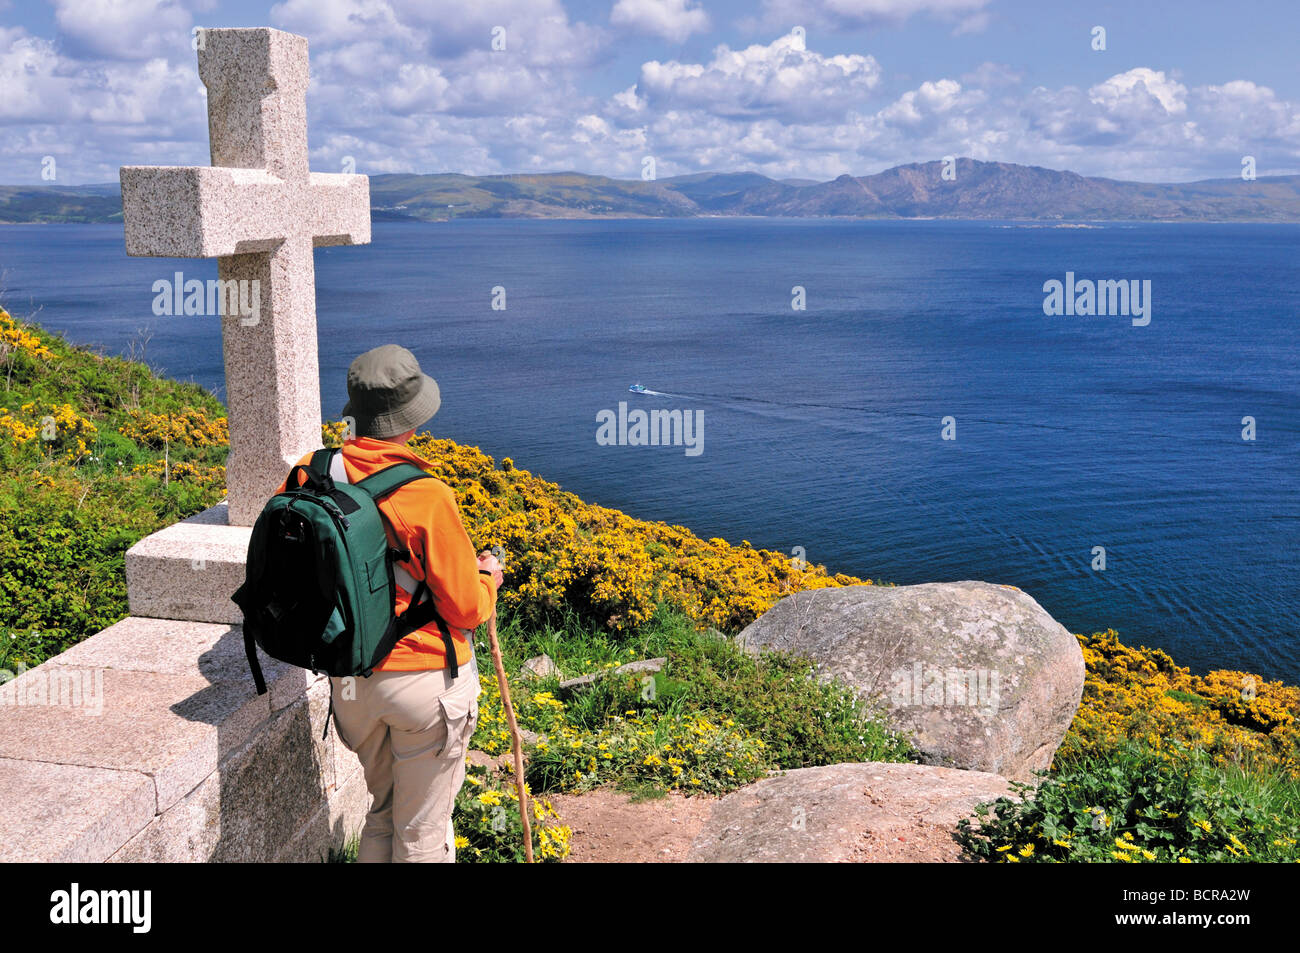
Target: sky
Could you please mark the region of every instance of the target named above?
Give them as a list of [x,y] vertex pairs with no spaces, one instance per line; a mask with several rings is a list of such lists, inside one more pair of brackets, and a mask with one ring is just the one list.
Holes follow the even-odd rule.
[[1300,1],[1284,0],[1085,2],[1081,0],[568,0],[287,0],[273,4],[225,0],[0,0],[0,183],[72,185],[116,181],[121,164],[208,164],[206,105],[191,42],[194,27],[270,26],[309,37],[312,79],[308,94],[309,150],[316,171],[497,173],[567,171],[640,179],[648,155],[658,177],[709,171],[756,171],[772,177],[823,180],[951,156],[1021,163],[1113,178],[1170,183],[1241,175],[1243,156],[1253,156],[1258,176],[1300,173]]

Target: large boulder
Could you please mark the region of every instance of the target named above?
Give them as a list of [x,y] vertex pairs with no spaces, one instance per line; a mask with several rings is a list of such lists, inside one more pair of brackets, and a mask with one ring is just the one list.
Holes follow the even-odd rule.
[[685,858],[688,862],[838,862],[961,861],[961,849],[953,836],[959,819],[972,816],[976,805],[1013,795],[1007,780],[1000,775],[914,764],[858,763],[799,769],[746,786],[718,802]]
[[1035,770],[1047,768],[1073,718],[1082,694],[1085,667],[1077,639],[1045,612],[1030,596],[1013,587],[970,581],[897,587],[859,586],[801,592],[784,598],[737,637],[746,650],[777,649],[809,656],[824,676],[839,676],[865,700],[883,708],[892,727],[911,735],[925,763],[990,772],[1028,781]]

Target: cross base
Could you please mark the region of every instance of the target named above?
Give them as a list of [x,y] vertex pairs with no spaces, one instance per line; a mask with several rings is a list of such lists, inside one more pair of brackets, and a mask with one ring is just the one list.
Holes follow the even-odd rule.
[[223,501],[209,509],[145,537],[128,550],[125,557],[129,609],[132,616],[175,620],[237,624],[243,623],[242,613],[230,597],[244,581],[251,527],[229,526],[227,502]]

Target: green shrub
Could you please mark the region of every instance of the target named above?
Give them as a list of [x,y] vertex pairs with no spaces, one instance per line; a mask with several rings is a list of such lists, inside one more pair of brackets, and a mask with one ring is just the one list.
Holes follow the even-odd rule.
[[886,729],[883,720],[868,710],[842,682],[819,679],[809,660],[785,653],[763,653],[756,658],[738,649],[733,642],[704,636],[684,641],[676,654],[672,671],[688,673],[681,697],[694,708],[728,711],[730,716],[763,739],[773,766],[789,769],[849,762],[914,760],[912,748],[904,739]]
[[[190,408],[204,421],[225,415],[219,400],[197,386],[158,378],[142,363],[95,355],[35,326],[20,325],[0,309],[0,407],[10,424],[0,429],[0,627],[7,645],[0,647],[2,664],[33,666],[122,618],[127,612],[124,552],[143,536],[220,501],[224,489],[211,479],[195,480],[224,464],[225,446],[172,444],[166,455],[171,472],[180,476],[167,482],[136,467],[161,467],[164,455],[118,432],[139,415],[181,413]],[[54,418],[59,438],[49,441],[38,435],[47,419]]]
[[976,810],[977,822],[959,821],[958,838],[972,857],[1011,862],[1226,862],[1295,860],[1300,832],[1300,789],[1296,782],[1269,768],[1223,767],[1198,750],[1176,748],[1169,754],[1130,742],[1096,757],[1080,759],[1033,784],[1013,784],[1020,801],[1004,798]]
[[[513,618],[502,623],[500,635],[508,673],[516,673],[525,658],[548,653],[567,677],[608,670],[638,658],[665,657],[665,670],[655,673],[607,674],[579,692],[560,693],[560,678],[527,681],[511,676],[512,694],[520,726],[544,738],[531,752],[528,781],[539,790],[583,790],[610,782],[627,789],[676,789],[688,793],[722,793],[762,777],[771,770],[852,761],[909,761],[910,748],[864,709],[844,685],[816,680],[808,663],[787,655],[748,656],[728,639],[697,631],[690,619],[661,605],[652,620],[632,632],[614,635],[583,624],[571,615],[561,628],[525,628]],[[510,741],[485,645],[480,644],[482,696],[474,746],[493,755],[508,750]]]
[[[456,837],[456,858],[459,863],[524,862],[523,832],[519,814],[518,794],[514,785],[505,781],[501,775],[479,765],[469,764],[465,782],[457,796],[453,819]],[[559,862],[567,857],[570,851],[571,829],[563,825],[549,801],[533,796],[529,790],[529,801],[534,859],[538,862]]]

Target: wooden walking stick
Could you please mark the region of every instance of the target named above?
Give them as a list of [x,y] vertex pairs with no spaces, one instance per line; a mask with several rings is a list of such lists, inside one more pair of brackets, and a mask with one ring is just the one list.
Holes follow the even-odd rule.
[[[489,641],[502,701],[512,741],[515,780],[518,794],[520,816],[523,830],[525,862],[530,864],[534,862],[531,834],[531,815],[524,778],[521,738],[514,711],[497,635],[497,615],[495,608],[488,622]],[[495,546],[491,551],[503,565],[505,552],[501,546]]]

